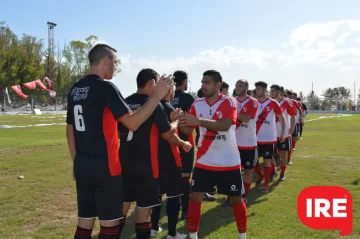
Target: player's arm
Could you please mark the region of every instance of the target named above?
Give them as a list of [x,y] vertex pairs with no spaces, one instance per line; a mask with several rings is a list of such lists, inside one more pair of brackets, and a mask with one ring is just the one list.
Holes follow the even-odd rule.
[[285,140],[286,130],[285,132],[286,128],[286,125],[285,120],[282,109],[279,104],[278,102],[274,101],[275,105],[274,107],[274,111],[276,115],[280,121],[281,127],[281,140],[283,141]]
[[183,134],[187,136],[192,134],[194,130],[194,128],[185,126],[179,126],[179,128],[178,128]]
[[178,126],[178,121],[173,121],[175,122],[170,123],[168,118],[161,104],[158,104],[153,114],[152,115],[154,121],[159,130],[161,136],[171,144],[179,147],[186,148],[188,145],[188,143],[180,139],[176,133],[175,132]]
[[253,103],[248,105],[251,107],[248,109],[247,114],[242,114],[238,113],[237,116],[237,120],[238,120],[245,123],[249,122],[250,120],[255,118],[258,107],[258,105],[256,101],[253,101]]
[[73,129],[73,125],[69,124],[67,124],[66,129],[66,134],[68,145],[69,151],[72,159],[74,162],[76,152],[75,145],[75,139]]

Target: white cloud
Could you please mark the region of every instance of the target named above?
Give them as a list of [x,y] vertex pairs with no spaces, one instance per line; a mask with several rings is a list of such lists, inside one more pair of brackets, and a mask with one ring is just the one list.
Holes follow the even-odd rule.
[[[331,85],[343,85],[350,89],[360,72],[360,46],[358,46],[360,33],[360,20],[342,20],[331,22],[301,25],[289,34],[288,42],[279,44],[279,48],[284,47],[284,52],[270,50],[238,48],[229,46],[225,46],[219,49],[211,49],[203,51],[192,57],[180,57],[172,59],[160,59],[153,57],[148,59],[142,58],[136,59],[130,56],[120,56],[122,63],[122,72],[116,77],[115,82],[126,97],[136,90],[136,76],[139,70],[148,67],[152,68],[161,73],[171,73],[180,68],[188,72],[194,91],[200,87],[202,72],[209,69],[215,69],[221,72],[225,81],[233,86],[238,78],[248,78],[252,83],[258,80],[264,80],[270,84],[277,83],[293,89],[307,93],[311,90],[311,82],[314,82],[315,91],[319,93]],[[351,36],[356,38],[351,40]]]

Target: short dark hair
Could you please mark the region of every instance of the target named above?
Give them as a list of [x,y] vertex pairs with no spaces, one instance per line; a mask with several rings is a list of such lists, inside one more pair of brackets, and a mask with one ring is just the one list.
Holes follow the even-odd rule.
[[278,85],[274,84],[269,88],[272,88],[276,90],[276,91],[280,91],[281,89],[282,88]]
[[221,74],[217,71],[213,70],[208,70],[204,72],[203,75],[204,76],[210,76],[211,78],[215,83],[222,82],[222,78]]
[[249,87],[248,81],[245,79],[240,79],[236,82],[241,82],[245,83],[246,87]]
[[222,87],[221,85],[220,91],[222,91],[224,89],[229,89],[229,84],[227,84],[227,83],[223,81],[222,83]]
[[199,89],[197,93],[197,97],[199,98],[203,98],[204,96],[202,92],[202,89]]
[[285,92],[284,95],[283,93],[284,97],[288,97],[288,96]]
[[292,91],[292,95],[296,95],[294,96],[297,97],[297,93],[293,92]]
[[289,97],[291,96],[292,92],[291,90],[287,90],[286,93]]
[[237,96],[235,89],[234,88],[232,95],[233,97]]
[[284,87],[281,86],[280,89],[281,92],[284,92]]
[[184,81],[188,79],[188,75],[185,71],[177,70],[179,71],[175,71],[173,75],[175,77],[174,81],[176,85],[177,86],[178,86],[182,85]]
[[250,95],[254,93],[253,90],[247,90],[247,95]]
[[267,83],[263,81],[259,81],[255,83],[255,87],[261,87],[266,89],[268,85],[267,84]]
[[90,64],[90,65],[99,64],[102,59],[107,56],[107,57],[112,58],[117,51],[113,48],[106,44],[97,44],[89,51],[88,56],[88,57]]
[[297,97],[296,100],[300,101],[303,100],[299,97]]
[[146,86],[147,82],[153,79],[156,80],[159,76],[159,74],[154,70],[150,68],[145,68],[147,69],[142,69],[138,74],[136,79],[137,83],[138,90],[140,88],[144,88]]

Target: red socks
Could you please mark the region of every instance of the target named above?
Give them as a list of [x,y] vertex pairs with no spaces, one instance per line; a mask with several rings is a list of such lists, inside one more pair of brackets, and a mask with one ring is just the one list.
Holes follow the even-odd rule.
[[243,199],[240,203],[236,204],[232,204],[233,211],[239,233],[246,233],[247,225],[247,211],[245,203]]
[[253,170],[257,173],[258,177],[259,178],[263,178],[263,174],[260,167],[260,164],[256,164],[253,168]]
[[187,217],[188,231],[189,233],[193,233],[198,232],[199,228],[201,213],[201,202],[196,202],[190,201],[189,205],[188,214],[187,213],[188,219]]
[[284,173],[285,175],[286,165],[281,165],[281,175],[284,175]]
[[246,198],[248,195],[249,190],[251,186],[251,183],[243,182],[244,186],[244,192],[245,190],[244,194]]
[[79,227],[78,226],[75,234],[74,239],[91,239],[92,229],[86,229]]
[[265,165],[264,170],[265,180],[264,184],[264,188],[267,188],[269,185],[270,180],[272,171],[272,167],[266,167]]
[[292,142],[292,148],[293,150],[296,146],[296,139],[293,139]]

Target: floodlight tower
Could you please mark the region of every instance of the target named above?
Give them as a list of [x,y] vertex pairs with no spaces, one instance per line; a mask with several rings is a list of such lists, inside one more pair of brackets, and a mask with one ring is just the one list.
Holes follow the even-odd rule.
[[48,54],[47,58],[48,62],[48,68],[47,75],[50,80],[54,80],[52,78],[53,63],[54,59],[54,28],[58,25],[55,23],[51,22],[47,22],[48,28]]

